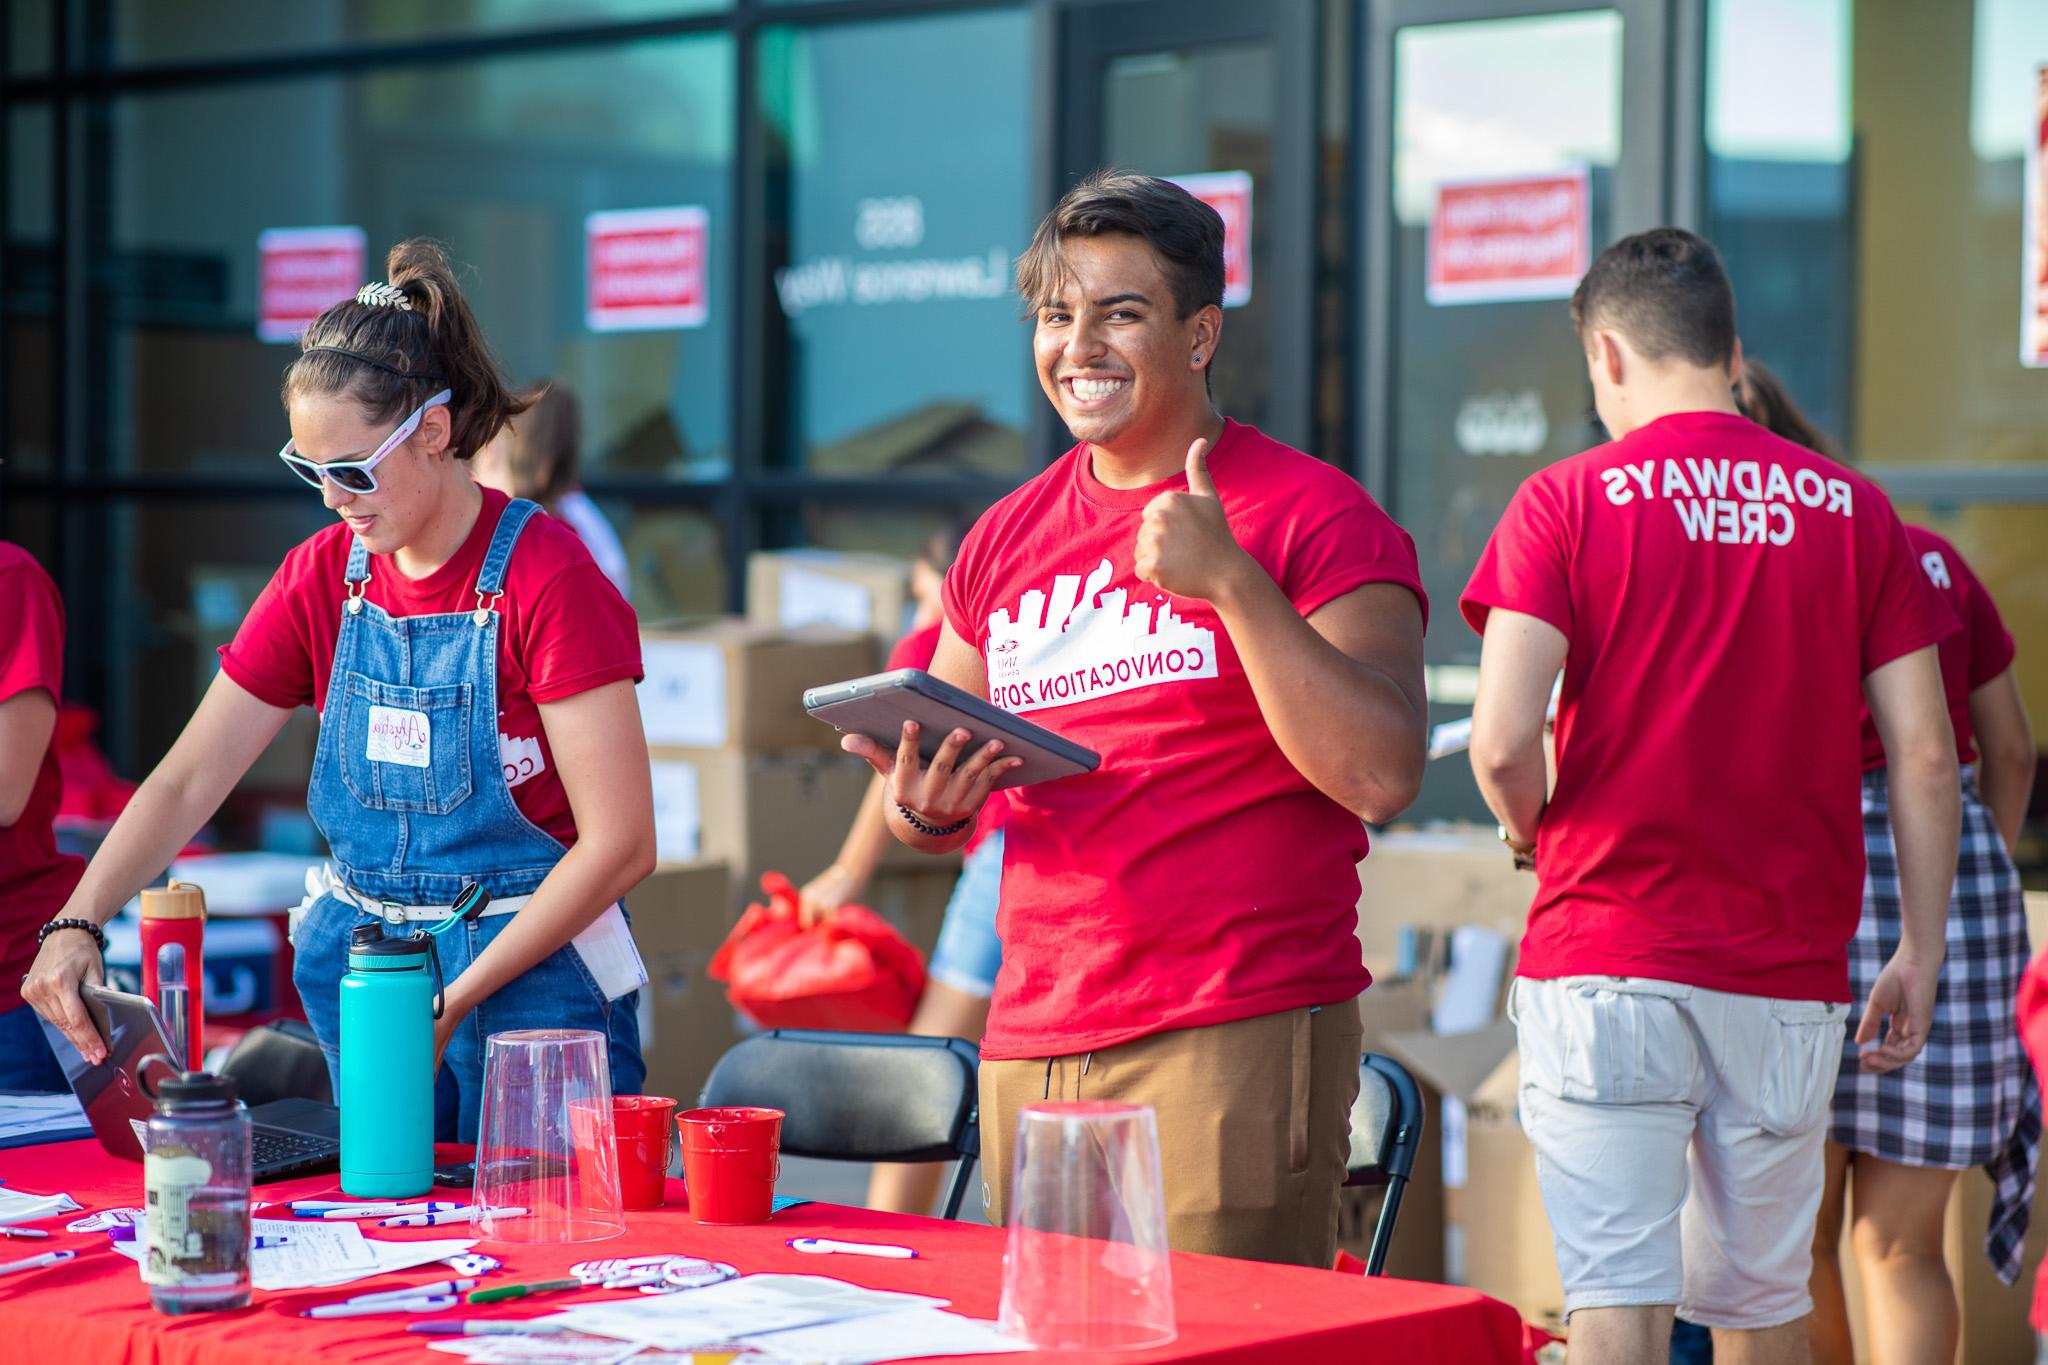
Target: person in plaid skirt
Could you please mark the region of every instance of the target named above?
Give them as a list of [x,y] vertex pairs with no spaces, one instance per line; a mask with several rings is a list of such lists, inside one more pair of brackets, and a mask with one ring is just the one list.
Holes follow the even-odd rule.
[[[1907,536],[1933,586],[1949,602],[1963,628],[1940,643],[1939,654],[1962,773],[1962,821],[1957,872],[1947,924],[1947,953],[1932,1028],[1921,1056],[1904,1067],[1881,1074],[1863,1069],[1857,1045],[1845,1039],[1827,1150],[1827,1188],[1817,1221],[1814,1250],[1815,1365],[1849,1365],[1853,1356],[1838,1255],[1848,1190],[1856,1189],[1852,1242],[1866,1293],[1876,1363],[1950,1361],[1957,1350],[1958,1307],[1943,1252],[1943,1218],[1958,1172],[1983,1165],[1996,1190],[1984,1250],[2000,1277],[2011,1284],[2020,1272],[2041,1130],[2039,1093],[2016,1027],[2015,1002],[2030,951],[2020,881],[2010,855],[2030,796],[2037,759],[2013,670],[2014,644],[1987,592],[1952,545],[1931,531],[1908,524]],[[1848,950],[1853,993],[1860,1000],[1901,937],[1901,898],[1882,743],[1867,715],[1864,727],[1863,811],[1867,866],[1862,920]],[[1831,453],[1765,366],[1749,360],[1741,388],[1742,405],[1752,418],[1785,438]]]

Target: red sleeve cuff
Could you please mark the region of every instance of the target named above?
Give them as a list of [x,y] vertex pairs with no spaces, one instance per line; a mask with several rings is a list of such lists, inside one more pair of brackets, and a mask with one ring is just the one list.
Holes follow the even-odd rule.
[[266,683],[241,664],[230,651],[232,646],[221,646],[218,650],[221,671],[245,691],[267,705],[287,710],[310,704],[309,699],[289,695]]
[[1568,614],[1556,611],[1546,605],[1510,600],[1500,597],[1476,593],[1469,590],[1460,602],[1461,615],[1474,632],[1483,636],[1487,620],[1492,610],[1502,609],[1530,616],[1550,624],[1569,639],[1571,635],[1571,625]]
[[1416,597],[1422,616],[1425,633],[1428,625],[1429,606],[1426,594],[1417,576],[1405,565],[1376,563],[1356,566],[1315,584],[1292,604],[1305,619],[1322,607],[1364,586],[1381,583],[1390,583],[1407,589]]
[[634,659],[560,678],[550,679],[543,683],[537,680],[530,685],[530,695],[536,704],[559,701],[616,681],[629,680],[637,684],[644,678],[640,660]]

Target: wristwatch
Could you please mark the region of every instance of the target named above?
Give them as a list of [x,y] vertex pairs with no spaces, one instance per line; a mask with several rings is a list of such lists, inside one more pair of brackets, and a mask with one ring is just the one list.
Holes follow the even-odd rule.
[[1511,852],[1515,869],[1521,871],[1534,871],[1536,846],[1532,843],[1520,843],[1512,837],[1504,824],[1498,824],[1497,831],[1500,839]]

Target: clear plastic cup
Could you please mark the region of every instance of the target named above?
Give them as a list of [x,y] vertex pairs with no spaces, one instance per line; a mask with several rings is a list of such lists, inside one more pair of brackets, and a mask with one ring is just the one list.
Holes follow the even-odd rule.
[[1177,1334],[1155,1113],[1150,1106],[1095,1101],[1030,1103],[1018,1115],[999,1326],[1008,1334],[1041,1349],[1117,1349],[1151,1347],[1174,1341]]
[[624,1232],[606,1037],[594,1031],[535,1029],[502,1032],[489,1035],[476,1167],[474,1227],[480,1237],[510,1242],[569,1243],[602,1240]]

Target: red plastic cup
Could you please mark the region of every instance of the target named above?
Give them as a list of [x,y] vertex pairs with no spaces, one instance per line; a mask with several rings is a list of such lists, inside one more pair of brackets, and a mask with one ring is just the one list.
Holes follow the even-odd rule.
[[620,1096],[613,1099],[614,1124],[619,1161],[619,1174],[622,1208],[629,1210],[645,1210],[661,1207],[665,1201],[665,1178],[678,1133],[673,1121],[677,1103],[674,1099],[657,1096]]
[[784,1112],[773,1108],[721,1107],[684,1111],[676,1119],[691,1210],[699,1224],[722,1225],[758,1223],[769,1219],[779,1166],[779,1141]]

